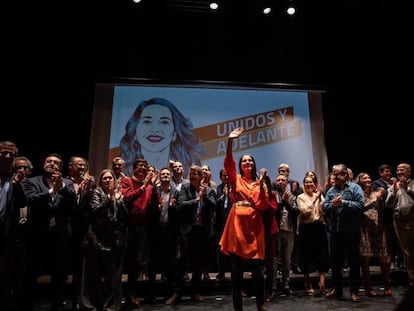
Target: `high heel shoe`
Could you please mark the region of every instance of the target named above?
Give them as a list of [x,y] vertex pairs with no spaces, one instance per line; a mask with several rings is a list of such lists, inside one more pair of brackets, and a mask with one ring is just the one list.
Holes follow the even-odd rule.
[[340,290],[335,288],[333,289],[332,289],[328,292],[326,293],[325,297],[328,298],[340,298],[344,295],[343,294],[342,290]]
[[326,287],[325,289],[325,284],[323,284],[319,283],[319,292],[321,296],[325,296],[327,292]]
[[270,302],[273,301],[274,297],[275,299],[275,293],[271,292],[273,293],[268,293],[266,296],[265,300],[266,302]]
[[141,306],[140,305],[140,301],[133,295],[130,296],[130,300],[129,302],[130,306],[137,307]]
[[350,294],[351,298],[351,301],[355,302],[359,302],[360,300],[360,298],[358,294],[354,292],[351,292]]
[[305,286],[306,292],[308,296],[314,296],[315,292],[313,288],[312,289],[312,284],[309,282],[305,282]]
[[366,296],[371,297],[377,296],[377,294],[375,290],[372,289],[374,288],[365,288],[365,292]]

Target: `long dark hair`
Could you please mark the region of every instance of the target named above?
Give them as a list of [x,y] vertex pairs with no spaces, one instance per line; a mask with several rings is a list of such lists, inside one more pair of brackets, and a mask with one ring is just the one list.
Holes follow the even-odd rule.
[[125,126],[125,133],[120,142],[121,157],[125,159],[125,170],[127,175],[132,175],[132,163],[137,158],[143,158],[140,145],[136,138],[136,129],[139,122],[143,110],[147,107],[153,105],[160,105],[166,107],[171,111],[176,135],[176,139],[171,143],[170,154],[170,160],[179,161],[183,164],[184,176],[188,176],[189,168],[192,164],[201,165],[200,159],[205,150],[200,145],[200,139],[197,139],[192,131],[193,125],[190,119],[184,116],[171,102],[164,98],[153,98],[151,99],[142,101],[137,107]]
[[256,164],[256,162],[254,158],[251,154],[244,154],[240,157],[239,162],[239,171],[241,176],[244,176],[244,173],[242,169],[242,158],[246,156],[248,156],[252,159],[253,163],[253,170],[252,177],[254,180],[258,179],[258,174]]

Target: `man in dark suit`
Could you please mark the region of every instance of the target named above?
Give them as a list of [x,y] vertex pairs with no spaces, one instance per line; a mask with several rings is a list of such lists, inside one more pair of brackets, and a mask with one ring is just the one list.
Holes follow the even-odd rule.
[[7,302],[10,291],[10,278],[14,277],[10,274],[11,255],[13,252],[14,242],[13,235],[17,225],[17,208],[14,203],[13,187],[14,175],[12,169],[12,164],[18,152],[17,146],[12,141],[1,141],[0,144],[0,307]]
[[230,261],[229,256],[223,253],[220,248],[219,242],[226,223],[229,212],[232,206],[232,203],[230,199],[230,194],[231,190],[228,176],[224,168],[220,170],[220,179],[222,182],[217,187],[217,196],[216,219],[216,230],[217,252],[217,267],[218,273],[216,279],[220,281],[225,281],[227,280],[225,276],[226,269],[230,270]]
[[[290,191],[295,197],[304,192],[298,181],[290,178],[290,166],[286,163],[281,163],[278,167],[278,174],[282,174],[288,177],[288,183],[287,190]],[[295,229],[294,242],[291,257],[291,269],[293,273],[297,274],[301,274],[302,272],[300,268],[299,261],[298,239],[298,235]],[[273,181],[272,186],[272,190],[276,192],[276,183],[277,182]],[[297,218],[292,221],[297,222]]]
[[172,294],[171,293],[174,279],[173,270],[174,265],[175,253],[177,242],[177,221],[176,194],[171,184],[171,172],[168,167],[160,168],[159,175],[159,183],[153,188],[151,202],[148,208],[149,228],[149,275],[148,294],[145,301],[152,304],[155,300],[155,285],[156,273],[161,273],[162,279],[166,283],[168,295]]
[[74,207],[71,219],[72,233],[70,249],[70,255],[71,261],[69,273],[70,271],[72,274],[72,310],[76,311],[80,309],[80,296],[81,282],[83,255],[83,249],[82,244],[90,223],[91,212],[90,201],[92,189],[96,188],[95,178],[89,174],[89,167],[87,159],[79,156],[71,156],[68,162],[68,178],[72,180],[75,192],[77,196],[77,203]]
[[[71,239],[71,217],[76,201],[76,195],[72,180],[67,178],[62,177],[63,160],[59,154],[54,153],[46,156],[43,165],[43,174],[26,179],[22,184],[27,200],[30,211],[30,215],[28,219],[28,227],[30,239],[29,261],[31,265],[28,269],[28,277],[31,282],[32,288],[32,293],[34,293],[37,277],[42,274],[48,273],[51,277],[52,299],[52,310],[56,311],[62,310],[64,298],[64,291],[67,274],[67,270],[70,257],[68,253]],[[33,297],[26,298],[33,303]]]
[[183,278],[186,268],[186,260],[188,260],[192,273],[192,292],[191,299],[196,302],[202,302],[204,299],[200,292],[201,288],[201,278],[203,265],[203,256],[206,256],[207,237],[210,230],[211,221],[213,212],[216,208],[216,194],[215,190],[207,185],[203,178],[203,173],[200,166],[192,165],[190,169],[189,177],[190,183],[182,185],[181,189],[178,194],[178,212],[179,234],[179,241],[178,250],[181,256],[177,255],[177,259],[175,263],[176,274],[175,275],[174,291],[171,297],[167,299],[166,304],[175,304],[181,297],[183,286]]
[[[403,267],[403,253],[396,234],[393,222],[393,209],[388,209],[386,208],[379,212],[381,219],[384,226],[388,250],[390,257],[391,271]],[[387,164],[383,164],[379,166],[378,171],[380,177],[372,182],[372,186],[375,191],[380,187],[386,190],[393,184],[393,178],[392,169],[391,165]],[[387,195],[387,191],[385,191],[383,197],[384,205]]]

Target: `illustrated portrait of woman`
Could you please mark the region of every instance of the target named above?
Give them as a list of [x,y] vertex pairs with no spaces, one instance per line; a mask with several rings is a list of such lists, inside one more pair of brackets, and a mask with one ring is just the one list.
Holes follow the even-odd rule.
[[132,163],[137,158],[143,158],[147,160],[149,164],[154,165],[157,169],[168,166],[170,160],[179,161],[183,164],[184,170],[184,176],[188,176],[189,168],[192,164],[200,165],[200,159],[205,150],[200,145],[200,139],[196,138],[192,130],[193,126],[191,120],[183,115],[176,107],[173,103],[164,98],[154,98],[140,102],[125,126],[125,133],[120,141],[121,157],[125,159],[125,173],[130,176],[132,175]]

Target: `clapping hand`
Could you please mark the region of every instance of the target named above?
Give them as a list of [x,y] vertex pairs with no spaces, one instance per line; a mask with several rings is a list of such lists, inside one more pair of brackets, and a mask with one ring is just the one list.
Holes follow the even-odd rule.
[[92,180],[92,176],[88,173],[86,172],[83,177],[81,183],[80,182],[79,187],[81,190],[85,190],[90,189]]
[[291,192],[287,190],[285,190],[282,196],[282,198],[285,202],[289,202],[290,196],[291,198]]
[[206,193],[207,187],[208,186],[206,181],[204,180],[206,179],[202,179],[199,187],[199,198],[202,199]]
[[225,184],[223,188],[223,195],[228,195],[230,189],[229,188],[228,184]]
[[335,207],[337,207],[342,205],[342,195],[340,194],[338,194],[337,197],[336,197],[329,202]]
[[211,172],[209,171],[205,171],[203,172],[204,176],[203,182],[207,184],[209,184],[211,179]]
[[53,189],[54,194],[55,193],[63,187],[63,179],[62,174],[59,170],[55,170],[52,174],[51,176],[51,180]]
[[320,199],[322,194],[322,189],[320,185],[318,184],[315,189],[314,191],[317,195],[317,199]]
[[406,176],[400,176],[399,179],[399,188],[401,188],[405,190],[407,190],[408,180]]
[[379,187],[374,193],[377,201],[380,200],[386,191],[385,188],[381,187]]
[[17,184],[21,182],[25,177],[25,176],[24,172],[19,170],[13,177],[12,182],[12,184]]
[[114,197],[116,201],[119,201],[123,196],[121,192],[116,189],[115,189],[114,193]]
[[267,169],[265,168],[261,168],[260,171],[260,180],[261,180],[265,177],[267,176]]

